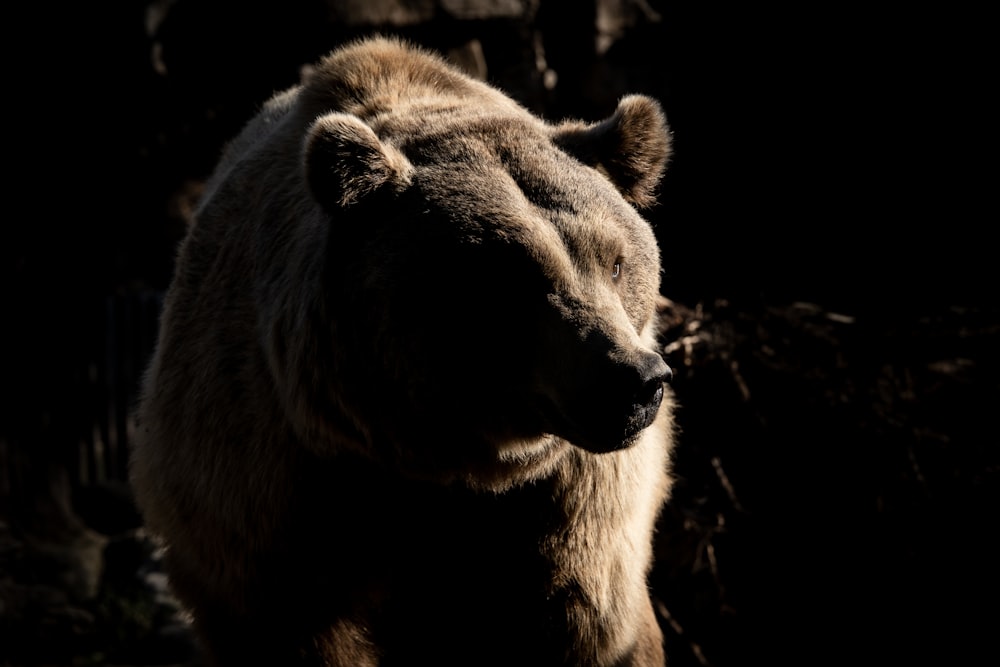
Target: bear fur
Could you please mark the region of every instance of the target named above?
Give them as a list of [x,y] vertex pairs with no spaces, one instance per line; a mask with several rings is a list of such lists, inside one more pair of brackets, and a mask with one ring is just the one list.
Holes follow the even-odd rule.
[[642,96],[627,96],[603,123],[546,123],[492,87],[455,71],[438,57],[393,39],[376,38],[345,45],[307,72],[301,85],[274,96],[223,153],[181,247],[162,315],[157,349],[144,381],[130,477],[148,528],[163,541],[169,577],[214,665],[663,665],[662,637],[646,586],[654,524],[669,489],[669,454],[673,440],[669,369],[655,350],[661,258],[652,229],[635,209],[651,204],[670,151],[668,126],[657,102]]

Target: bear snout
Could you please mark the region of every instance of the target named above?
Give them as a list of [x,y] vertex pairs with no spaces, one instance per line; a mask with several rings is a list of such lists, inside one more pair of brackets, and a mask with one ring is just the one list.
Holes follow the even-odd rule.
[[633,437],[652,423],[656,416],[664,395],[664,384],[669,382],[672,378],[672,371],[660,355],[652,353],[646,353],[638,367],[638,388],[633,391],[630,408],[626,409],[627,419],[626,432],[629,438]]
[[658,353],[644,353],[642,359],[636,366],[637,373],[638,387],[634,394],[636,398],[635,403],[640,404],[645,403],[647,398],[651,398],[657,393],[662,397],[662,387],[664,383],[669,383],[672,379],[672,370]]
[[[669,381],[672,376],[672,371],[660,355],[649,352],[640,352],[633,355],[628,363],[616,363],[602,379],[599,374],[593,379],[602,383],[603,387],[590,386],[590,405],[586,416],[581,416],[581,421],[586,422],[590,437],[581,440],[581,446],[592,451],[612,451],[630,446],[641,432],[652,424],[656,417],[664,396],[664,383]],[[592,403],[595,399],[601,402],[600,406]]]
[[561,402],[557,397],[551,397],[548,413],[553,432],[585,450],[597,453],[610,452],[630,447],[642,431],[651,425],[656,418],[664,396],[664,384],[672,379],[672,371],[659,354],[640,352],[632,355],[628,362],[618,361],[598,369],[593,368],[567,393],[574,398],[565,397]]

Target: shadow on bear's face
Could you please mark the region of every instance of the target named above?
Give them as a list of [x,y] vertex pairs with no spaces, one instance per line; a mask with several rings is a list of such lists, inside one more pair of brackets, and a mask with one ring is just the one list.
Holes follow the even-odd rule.
[[[658,291],[659,260],[650,228],[600,174],[551,148],[519,162],[508,155],[455,166],[462,154],[451,154],[452,163],[413,164],[412,185],[380,210],[377,204],[367,208],[366,218],[379,221],[355,231],[350,247],[366,249],[354,258],[379,257],[378,265],[358,265],[356,274],[365,278],[354,286],[374,307],[374,318],[360,328],[371,332],[371,368],[389,373],[369,389],[392,414],[377,420],[395,441],[429,441],[427,448],[444,447],[433,435],[445,424],[460,448],[486,442],[483,456],[496,458],[496,443],[532,441],[554,435],[592,452],[606,452],[628,447],[656,416],[670,368],[643,340]],[[419,213],[399,216],[400,209]],[[399,249],[388,256],[384,248]]]

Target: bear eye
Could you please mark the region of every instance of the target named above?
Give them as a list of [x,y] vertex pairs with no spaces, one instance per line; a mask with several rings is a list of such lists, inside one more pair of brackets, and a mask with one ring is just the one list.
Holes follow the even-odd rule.
[[613,281],[617,281],[621,275],[622,263],[622,259],[620,258],[614,262],[611,273],[611,277]]

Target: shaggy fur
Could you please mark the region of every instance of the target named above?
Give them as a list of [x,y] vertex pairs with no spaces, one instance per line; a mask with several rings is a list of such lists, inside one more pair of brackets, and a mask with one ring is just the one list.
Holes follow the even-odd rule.
[[224,152],[181,249],[140,407],[131,478],[147,524],[164,542],[172,586],[189,609],[210,658],[218,665],[663,665],[661,635],[646,588],[654,521],[669,489],[668,462],[672,433],[669,370],[655,351],[654,303],[659,291],[659,254],[653,232],[632,206],[649,204],[669,153],[669,134],[659,104],[642,96],[625,97],[610,120],[548,125],[493,89],[398,41],[378,39],[353,44],[326,57],[299,86],[272,98]]

